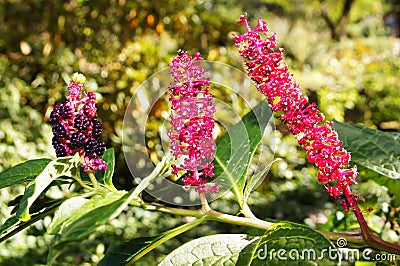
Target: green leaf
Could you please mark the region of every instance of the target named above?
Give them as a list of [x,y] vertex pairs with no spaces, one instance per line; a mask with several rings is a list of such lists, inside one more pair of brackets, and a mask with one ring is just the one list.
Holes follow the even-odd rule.
[[98,265],[123,265],[127,264],[131,265],[142,257],[156,247],[178,235],[187,231],[193,228],[202,223],[206,219],[204,217],[184,224],[180,226],[162,233],[162,234],[156,236],[143,238],[137,238],[132,240],[128,242],[116,242],[112,243],[110,247],[107,251],[105,256],[102,260]]
[[237,261],[236,265],[325,265],[339,265],[340,260],[338,251],[332,243],[320,233],[304,225],[287,222],[280,222],[273,225],[266,231],[264,235],[245,247],[241,252]]
[[114,149],[112,148],[110,148],[106,150],[102,157],[102,159],[106,161],[106,163],[108,170],[101,170],[105,172],[104,173],[103,177],[99,179],[99,182],[107,187],[108,187],[112,189],[116,189],[115,188],[113,184],[112,179],[114,173],[115,163],[115,158]]
[[242,204],[246,203],[251,192],[256,188],[259,183],[264,177],[265,175],[269,170],[272,164],[277,161],[281,160],[282,159],[278,158],[274,160],[263,169],[254,175],[250,177],[249,177],[243,192],[243,202]]
[[[54,242],[49,251],[48,260],[53,263],[61,252],[62,249],[66,247],[65,243],[81,240],[93,233],[97,228],[120,214],[127,206],[132,199],[133,189],[129,192],[123,191],[115,191],[102,195],[97,195],[86,201],[78,197],[68,202],[61,208],[57,212],[49,228],[49,233],[57,234]],[[74,202],[78,202],[79,207],[73,205]]]
[[44,158],[40,159],[35,159],[27,161],[17,165],[1,173],[0,174],[0,189],[6,187],[13,185],[19,184],[24,182],[33,180],[37,176],[38,176],[51,161],[51,159]]
[[352,150],[352,156],[353,156],[359,159],[364,158],[364,159],[373,158],[390,158],[391,156],[396,157],[400,156],[400,133],[394,132],[385,132],[369,128],[365,126],[350,124],[334,121],[334,129],[338,131],[340,140],[344,142],[344,147]]
[[189,242],[178,248],[168,255],[164,259],[159,265],[165,266],[192,265],[240,265],[240,266],[253,265],[339,265],[340,260],[338,251],[332,243],[320,233],[304,225],[287,222],[280,222],[273,225],[261,236],[251,236],[243,234],[221,234],[203,237]]
[[[42,202],[34,202],[31,209],[37,209],[39,212],[34,213],[29,221],[25,222],[21,222],[16,215],[13,215],[6,220],[0,227],[0,242],[4,241],[17,233],[23,230],[31,225],[47,216],[51,215],[65,199],[60,199],[58,200],[50,200],[44,203]],[[47,205],[44,207],[43,209],[43,205]]]
[[[63,202],[60,206],[55,213],[53,218],[51,222],[47,228],[47,233],[52,234],[56,234],[60,231],[62,226],[66,224],[68,220],[72,220],[77,217],[83,212],[82,206],[90,200],[81,196],[77,196],[68,199]],[[92,210],[96,207],[93,203],[92,205]],[[98,201],[96,198],[96,203]]]
[[385,132],[358,125],[353,125],[334,121],[334,127],[338,132],[340,140],[343,141],[343,147],[351,152],[352,160],[353,162],[379,174],[379,175],[368,174],[364,177],[370,178],[379,184],[384,185],[389,189],[389,192],[396,196],[395,201],[395,205],[400,205],[400,134],[395,132]]
[[239,203],[243,203],[243,192],[246,182],[246,174],[249,166],[257,147],[261,140],[265,129],[272,115],[272,113],[266,102],[261,102],[241,119],[242,120],[227,130],[227,131],[217,142],[217,149],[214,162],[215,166],[214,174],[218,179],[218,183],[231,190],[237,198]]
[[166,256],[159,266],[176,266],[180,265],[184,266],[189,265],[242,265],[240,264],[236,264],[239,256],[239,252],[245,247],[254,241],[255,241],[260,237],[255,237],[242,234],[218,234],[200,238],[189,242],[181,246]]
[[[97,170],[94,174],[98,182],[108,188],[112,190],[117,190],[114,186],[112,182],[112,178],[114,173],[115,163],[115,158],[114,149],[110,148],[105,151],[105,152],[102,157],[102,159],[106,161],[106,165],[108,169],[109,170]],[[83,168],[80,168],[80,175],[82,180],[90,182],[90,179],[87,173],[85,172]]]
[[[105,223],[110,219],[117,216],[127,205],[127,201],[132,192],[118,191],[114,192],[110,192],[104,195],[92,197],[91,199],[86,201],[83,199],[77,197],[74,199],[64,203],[64,206],[57,211],[48,233],[57,233],[58,236],[55,245],[59,245],[65,242],[75,241],[80,240],[91,234],[99,226]],[[80,202],[78,207],[70,203]]]
[[79,153],[73,157],[69,157],[59,158],[50,162],[37,177],[28,184],[26,188],[18,210],[16,215],[20,220],[24,222],[28,221],[31,217],[29,213],[29,209],[35,201],[45,189],[49,186],[52,181],[61,176],[69,176],[71,177],[79,175],[79,161],[80,163]]
[[99,262],[98,266],[106,266],[123,265],[129,262],[129,260],[149,247],[154,243],[159,240],[164,236],[162,235],[159,235],[152,237],[136,238],[128,242],[121,242],[113,241],[107,251],[103,259]]

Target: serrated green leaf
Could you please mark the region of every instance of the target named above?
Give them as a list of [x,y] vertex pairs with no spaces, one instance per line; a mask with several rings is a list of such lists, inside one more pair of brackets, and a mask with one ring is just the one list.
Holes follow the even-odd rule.
[[252,159],[257,147],[261,140],[265,129],[270,119],[272,114],[266,102],[261,102],[242,118],[240,122],[231,127],[227,131],[216,143],[217,149],[214,162],[215,166],[214,174],[218,179],[218,183],[231,190],[237,198],[239,203],[243,203],[243,192],[246,181],[246,175],[250,162]]
[[13,167],[1,173],[0,174],[0,189],[6,187],[13,185],[20,184],[24,182],[30,181],[40,174],[44,169],[51,161],[51,159],[44,158],[40,159],[35,159],[24,162]]
[[318,232],[304,225],[287,222],[279,222],[269,228],[264,235],[242,249],[238,259],[236,265],[288,265],[339,265],[340,259],[336,248],[327,238]]
[[218,234],[200,238],[189,242],[181,246],[166,256],[163,261],[158,265],[163,266],[176,266],[183,265],[181,266],[192,265],[241,265],[236,263],[239,256],[239,252],[245,247],[254,241],[255,241],[260,237],[255,237],[242,234]]
[[59,158],[50,162],[37,177],[28,184],[26,188],[22,199],[16,215],[21,221],[25,222],[30,219],[29,209],[33,203],[48,186],[57,178],[61,176],[68,176],[72,177],[79,174],[79,168],[78,170],[80,159],[78,154],[73,157],[69,157]]
[[338,132],[340,140],[343,141],[343,147],[351,152],[352,160],[353,162],[379,174],[379,176],[375,175],[367,175],[366,177],[372,179],[378,183],[387,187],[392,194],[396,196],[396,205],[400,205],[400,134],[395,132],[385,132],[358,125],[353,125],[334,121],[334,127]]

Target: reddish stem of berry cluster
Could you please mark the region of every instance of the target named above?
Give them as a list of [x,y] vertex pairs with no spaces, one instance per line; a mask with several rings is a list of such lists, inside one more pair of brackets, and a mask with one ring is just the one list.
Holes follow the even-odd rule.
[[200,67],[196,61],[202,60],[199,53],[195,52],[193,57],[180,50],[177,57],[173,59],[170,65],[171,71],[170,75],[174,77],[174,83],[170,84],[169,89],[169,99],[171,103],[171,121],[172,127],[169,132],[169,136],[171,140],[170,150],[176,161],[172,166],[173,173],[177,174],[185,169],[186,173],[182,180],[186,186],[196,186],[197,191],[206,191],[210,190],[214,192],[219,188],[215,185],[207,188],[203,186],[207,183],[206,178],[210,178],[214,177],[213,171],[214,167],[213,161],[215,149],[215,144],[212,133],[214,126],[214,119],[213,117],[215,110],[213,103],[213,96],[209,90],[209,80],[204,74],[204,68]]
[[71,156],[77,153],[81,154],[83,158],[82,168],[86,171],[92,171],[107,169],[105,161],[98,157],[104,154],[105,150],[105,142],[101,139],[102,127],[102,123],[97,120],[96,98],[94,92],[83,92],[82,98],[82,88],[86,78],[81,74],[75,73],[68,87],[69,94],[66,98],[66,102],[61,104],[56,104],[50,115],[50,122],[52,125],[53,137],[52,142],[57,157]]
[[[289,129],[308,153],[308,160],[315,166],[319,168],[318,178],[324,185],[328,193],[335,198],[351,191],[349,185],[356,182],[357,170],[356,166],[347,170],[351,158],[350,153],[344,149],[336,131],[332,129],[332,122],[324,122],[324,116],[318,109],[315,103],[309,103],[307,98],[303,96],[299,86],[295,81],[292,74],[288,71],[288,67],[283,61],[283,48],[276,49],[276,34],[268,35],[268,29],[264,20],[260,19],[254,28],[250,27],[245,16],[241,16],[238,22],[245,25],[247,32],[241,35],[234,35],[234,41],[244,59],[248,74],[255,83],[259,91],[266,95],[269,103],[273,111],[278,111],[282,113],[280,119],[288,125]],[[355,204],[347,200],[341,202],[346,211]]]

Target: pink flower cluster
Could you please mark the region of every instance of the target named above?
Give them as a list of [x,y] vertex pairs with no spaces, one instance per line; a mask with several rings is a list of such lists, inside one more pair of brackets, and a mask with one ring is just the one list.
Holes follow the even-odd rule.
[[[299,85],[295,81],[292,74],[288,71],[288,67],[283,61],[283,48],[276,49],[276,34],[269,35],[265,20],[259,19],[257,24],[253,29],[249,26],[245,16],[241,16],[238,22],[245,25],[247,32],[241,35],[234,35],[234,41],[244,59],[248,74],[255,83],[258,90],[266,96],[273,111],[278,111],[282,113],[280,119],[288,125],[290,131],[295,134],[298,141],[308,153],[308,160],[319,169],[318,180],[324,184],[328,193],[335,198],[340,196],[349,189],[349,185],[356,182],[357,168],[346,169],[351,159],[350,153],[343,148],[336,131],[332,129],[332,122],[324,122],[324,116],[318,109],[315,103],[309,103],[307,98],[302,95]],[[346,210],[348,209],[346,203],[342,202]]]
[[82,74],[75,73],[70,82],[68,88],[69,94],[66,98],[66,103],[62,103],[56,104],[50,115],[50,122],[52,125],[53,136],[52,143],[55,149],[57,157],[71,156],[78,153],[83,157],[82,167],[86,171],[107,170],[106,162],[98,157],[104,154],[105,150],[105,142],[101,139],[102,127],[102,123],[97,120],[96,97],[93,92],[83,92],[82,98],[82,91],[83,85],[86,79]]
[[213,103],[213,96],[209,90],[209,80],[204,74],[204,68],[198,65],[196,61],[202,60],[199,53],[195,52],[193,58],[185,52],[179,49],[178,56],[173,59],[170,65],[171,71],[170,75],[174,77],[174,82],[169,85],[169,99],[171,103],[171,121],[172,127],[169,132],[169,136],[171,140],[170,150],[175,159],[176,163],[172,165],[173,174],[178,174],[178,172],[185,170],[186,174],[182,179],[186,186],[196,186],[198,191],[203,191],[210,190],[214,192],[218,189],[217,184],[210,188],[203,187],[207,182],[206,178],[213,178],[215,145],[212,133],[214,126],[214,119],[213,117],[215,110]]

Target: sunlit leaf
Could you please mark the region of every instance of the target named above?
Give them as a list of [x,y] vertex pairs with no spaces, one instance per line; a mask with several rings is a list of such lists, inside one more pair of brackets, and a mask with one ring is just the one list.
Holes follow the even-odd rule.
[[51,161],[51,159],[44,158],[40,159],[35,159],[26,161],[11,168],[4,172],[0,173],[0,189],[6,187],[13,185],[19,184],[24,182],[33,180],[37,176],[38,176]]
[[239,256],[239,252],[245,247],[254,241],[260,238],[243,234],[218,234],[199,238],[189,242],[176,249],[165,257],[163,261],[158,265],[162,266],[207,265],[236,265]]
[[231,127],[227,131],[217,142],[217,149],[215,157],[215,176],[219,178],[218,183],[230,189],[235,195],[240,203],[243,203],[243,192],[246,182],[246,176],[249,165],[252,159],[257,147],[261,140],[265,129],[271,117],[272,113],[266,102],[261,102],[242,118],[240,122]]
[[77,208],[69,203],[65,203],[64,207],[58,212],[51,227],[51,233],[56,233],[58,236],[55,245],[59,245],[65,242],[80,240],[89,235],[96,230],[97,227],[105,223],[110,219],[117,216],[128,204],[127,200],[132,191],[128,193],[124,191],[117,191],[115,192],[110,192],[101,196],[96,196],[87,201],[81,200],[81,206]]
[[271,226],[260,238],[248,245],[241,251],[238,259],[236,265],[324,265],[339,265],[340,260],[338,251],[332,243],[323,235],[307,226],[288,222],[280,222]]
[[77,154],[73,157],[69,157],[59,158],[50,162],[37,177],[28,184],[26,188],[18,210],[17,215],[20,220],[25,222],[30,219],[29,209],[33,203],[50,184],[52,182],[57,178],[63,176],[69,176],[71,177],[79,175],[79,154]]

